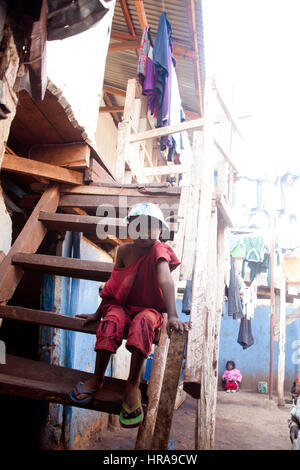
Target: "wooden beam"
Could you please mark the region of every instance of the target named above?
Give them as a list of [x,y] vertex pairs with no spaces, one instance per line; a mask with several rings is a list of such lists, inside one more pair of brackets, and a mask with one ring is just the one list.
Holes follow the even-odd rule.
[[[84,320],[74,316],[40,310],[36,310],[17,306],[0,306],[0,318],[30,324],[37,324],[51,327],[92,334],[96,334],[99,325],[99,321],[94,322],[84,326]],[[156,329],[153,344],[158,344],[160,336],[160,329]]]
[[123,113],[124,109],[124,106],[100,106],[99,111],[101,113],[114,113],[119,112]]
[[168,450],[168,444],[174,409],[182,365],[188,333],[187,332],[181,333],[174,330],[171,334],[167,359],[159,402],[158,406],[157,417],[152,441],[151,450]]
[[152,195],[141,195],[137,197],[133,196],[129,196],[125,198],[119,198],[119,196],[108,196],[86,195],[71,195],[64,195],[60,198],[59,205],[60,208],[73,207],[80,208],[86,210],[91,210],[98,211],[99,216],[105,215],[100,212],[99,206],[103,212],[106,209],[111,212],[108,214],[112,217],[118,216],[118,211],[123,211],[122,214],[126,215],[129,208],[134,204],[145,201],[152,202],[160,206],[163,212],[169,215],[168,212],[169,208],[174,208],[175,213],[178,206],[178,197],[169,195],[156,196]]
[[[191,48],[187,48],[178,44],[179,43],[175,43],[173,47],[173,53],[175,57],[178,56],[185,58],[191,58],[189,59],[195,60],[196,56],[195,52]],[[116,31],[112,31],[111,34],[111,38],[116,40],[131,41],[138,39],[140,43],[142,37],[140,36],[131,36],[130,34]]]
[[157,167],[145,167],[143,168],[143,172],[144,176],[157,176],[173,174],[189,173],[191,170],[191,166],[189,165],[175,164],[177,165],[165,165]]
[[144,195],[153,196],[153,197],[163,195],[177,196],[179,201],[180,196],[181,192],[181,188],[174,186],[153,186],[153,187],[141,184],[140,186],[134,185],[115,186],[82,185],[71,187],[67,185],[61,185],[61,194],[77,194],[111,196],[126,196],[139,197]]
[[231,208],[227,202],[223,194],[219,196],[218,195],[216,203],[219,211],[226,225],[227,226],[231,228],[234,226],[233,221],[231,210]]
[[192,49],[195,53],[195,59],[193,63],[194,73],[196,100],[198,106],[199,114],[203,117],[203,96],[201,82],[201,74],[199,57],[199,53],[197,31],[197,25],[195,4],[195,0],[191,0],[187,2],[187,6],[189,22],[191,43]]
[[8,154],[5,154],[3,159],[2,166],[2,170],[14,172],[20,174],[29,175],[29,176],[46,178],[48,180],[64,183],[73,184],[83,184],[83,175],[78,172],[64,168],[58,168],[57,166],[17,156],[12,156]]
[[131,16],[129,12],[128,7],[126,0],[120,0],[120,2],[123,14],[124,17],[130,34],[131,36],[136,37],[136,34],[134,26],[132,21]]
[[90,147],[84,143],[69,143],[65,144],[51,144],[35,145],[30,148],[29,153],[29,159],[62,167],[77,169],[82,169],[89,168],[90,162]]
[[113,52],[125,50],[137,49],[140,45],[140,41],[137,39],[135,40],[121,42],[110,44],[109,49],[108,47],[108,52]]
[[236,167],[233,163],[230,157],[224,150],[215,138],[214,140],[214,144],[217,148],[224,158],[229,164],[232,168],[236,174],[239,174],[239,172]]
[[105,282],[108,280],[113,269],[113,263],[93,261],[88,261],[79,259],[36,254],[17,253],[12,256],[12,265],[19,266],[24,270],[36,270],[58,275],[63,276]]
[[[1,364],[0,371],[0,381],[1,393],[9,395],[22,397],[32,399],[59,403],[74,406],[78,406],[70,398],[70,392],[79,381],[85,382],[92,377],[91,373],[54,365],[50,365],[44,362],[26,359],[8,354],[6,356],[6,364]],[[118,415],[120,413],[126,381],[110,377],[105,377],[103,385],[100,390],[95,393],[92,400],[88,404],[84,405],[84,408],[95,410]],[[147,404],[147,385],[141,382],[140,386],[143,404]]]
[[171,125],[163,127],[153,129],[135,134],[130,135],[129,140],[130,143],[134,143],[139,142],[150,139],[157,138],[167,135],[182,132],[184,131],[198,128],[202,128],[204,124],[204,118],[200,118],[190,121],[185,121],[178,124]]
[[[111,100],[109,96],[105,91],[103,95],[103,99],[104,101],[106,106],[108,106],[112,107],[113,105]],[[117,128],[118,126],[118,125],[121,121],[121,120],[118,114],[114,111],[112,111],[111,114],[112,117],[116,126]]]
[[59,199],[59,189],[57,185],[48,188],[41,197],[31,215],[5,258],[0,265],[0,302],[6,303],[11,298],[23,275],[23,270],[12,265],[12,258],[15,253],[20,252],[32,253],[36,251],[40,245],[47,231],[42,222],[38,220],[38,216],[41,210],[44,210],[48,212],[56,212]]
[[126,90],[124,90],[105,84],[103,86],[103,90],[104,92],[119,96],[124,97],[125,99],[126,95]]
[[220,105],[224,112],[227,118],[231,123],[235,131],[237,132],[241,139],[245,139],[244,138],[240,131],[235,119],[232,114],[229,110],[229,108],[226,104],[219,91],[216,85],[214,85],[214,89],[216,92],[216,96],[220,104]]
[[137,12],[140,25],[140,26],[143,32],[145,25],[147,28],[148,24],[148,21],[146,15],[145,9],[144,8],[144,4],[143,0],[134,0],[135,6]]

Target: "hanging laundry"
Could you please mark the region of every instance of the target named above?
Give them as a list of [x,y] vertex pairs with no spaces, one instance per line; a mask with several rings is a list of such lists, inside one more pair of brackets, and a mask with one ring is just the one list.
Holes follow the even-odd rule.
[[243,265],[242,272],[242,276],[244,279],[245,275],[245,267],[246,263],[247,265],[250,270],[250,282],[252,283],[257,276],[261,273],[267,273],[267,277],[269,288],[271,285],[271,272],[270,259],[270,255],[269,253],[265,253],[263,262],[250,261],[244,260]]
[[300,282],[300,258],[298,257],[288,256],[290,257],[283,257],[281,261],[284,274],[287,281],[293,284],[296,284]]
[[148,57],[150,49],[150,47],[154,47],[153,46],[150,30],[151,29],[145,26],[140,46],[138,65],[137,73],[140,84],[143,85],[146,76],[147,62]]
[[228,315],[233,316],[233,319],[243,318],[243,308],[241,300],[240,290],[242,286],[241,285],[241,278],[236,272],[233,259],[231,258],[230,280],[228,290]]
[[249,320],[250,319],[254,317],[255,307],[256,309],[257,303],[257,283],[256,278],[251,284],[248,288],[247,286],[245,293],[243,301],[244,301],[243,308],[245,317]]
[[264,256],[266,248],[264,238],[260,236],[244,236],[240,241],[238,245],[231,251],[231,256],[235,258],[243,258],[249,261],[260,262],[264,262]]
[[251,319],[248,319],[244,316],[241,320],[237,342],[244,348],[242,349],[247,349],[254,344],[254,339],[252,334]]

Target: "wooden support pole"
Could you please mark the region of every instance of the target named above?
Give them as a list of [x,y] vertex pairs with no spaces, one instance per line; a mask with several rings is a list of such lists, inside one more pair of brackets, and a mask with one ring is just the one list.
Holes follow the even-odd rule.
[[269,335],[270,341],[269,364],[269,398],[271,401],[273,394],[273,343],[274,325],[275,303],[275,291],[274,280],[275,258],[275,253],[274,222],[274,218],[271,214],[271,233],[270,256],[271,281],[270,294],[271,297],[270,302],[270,327]]
[[286,330],[286,284],[285,279],[283,273],[281,273],[280,291],[279,322],[279,331],[278,354],[278,359],[277,382],[277,391],[278,407],[285,406],[284,389],[285,367],[285,352]]
[[195,59],[193,63],[195,88],[196,100],[198,108],[199,113],[202,117],[203,113],[202,93],[201,80],[201,75],[199,55],[198,46],[197,23],[196,15],[195,0],[191,0],[187,2],[187,9],[188,13],[189,25],[191,44],[191,48],[195,53]]
[[191,326],[187,348],[185,373],[184,380],[184,390],[195,398],[200,398],[200,390],[201,386],[202,370],[204,363],[204,348],[207,333],[206,328],[209,311],[207,299],[208,272],[209,246],[209,231],[211,215],[212,200],[212,196],[214,184],[213,179],[213,166],[212,162],[213,142],[212,127],[213,117],[212,96],[211,87],[207,86],[206,124],[204,130],[202,155],[194,155],[194,158],[201,158],[201,189],[200,198],[198,206],[197,225],[197,236],[195,250],[195,263],[192,286],[192,299],[190,316]]
[[151,447],[151,450],[168,450],[168,443],[176,397],[185,349],[188,334],[186,333],[188,332],[180,333],[174,330],[171,334],[167,360],[166,363],[161,393],[158,407],[157,416]]
[[11,298],[23,275],[23,270],[20,268],[12,265],[12,258],[17,252],[29,253],[33,253],[37,250],[45,235],[47,230],[41,221],[38,220],[39,214],[41,210],[49,212],[56,212],[59,199],[59,188],[56,184],[55,186],[50,186],[43,194],[21,232],[14,243],[7,255],[0,265],[0,302],[5,303]]
[[166,325],[167,319],[165,314],[164,324],[162,328],[159,343],[154,352],[147,391],[148,398],[148,402],[146,414],[143,423],[139,428],[135,449],[138,450],[146,450],[151,448],[152,441],[157,415],[161,389],[162,386],[168,351],[169,341],[166,330]]

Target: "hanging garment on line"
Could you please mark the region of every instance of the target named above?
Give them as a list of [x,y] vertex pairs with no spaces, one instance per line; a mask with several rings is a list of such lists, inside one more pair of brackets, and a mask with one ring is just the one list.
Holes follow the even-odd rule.
[[140,47],[137,72],[137,73],[140,84],[143,85],[146,75],[147,61],[150,49],[153,45],[151,36],[150,32],[150,28],[147,28],[145,25]]
[[254,344],[254,339],[252,333],[251,323],[251,319],[248,319],[244,316],[241,320],[237,343],[238,342],[243,348],[243,349],[247,349]]
[[233,319],[242,318],[243,316],[243,308],[240,296],[240,289],[241,285],[239,276],[236,272],[233,259],[231,257],[230,281],[228,289],[228,315],[233,316]]

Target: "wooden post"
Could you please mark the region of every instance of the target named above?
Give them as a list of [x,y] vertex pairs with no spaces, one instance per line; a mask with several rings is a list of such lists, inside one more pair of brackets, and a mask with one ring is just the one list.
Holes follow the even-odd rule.
[[175,330],[171,334],[170,342],[163,380],[162,388],[157,413],[157,417],[152,441],[151,450],[168,450],[168,443],[174,408],[182,365],[187,337],[187,332],[180,333]]
[[153,358],[147,391],[148,399],[148,403],[143,425],[139,427],[135,450],[145,450],[150,449],[154,431],[158,409],[160,395],[164,374],[169,344],[169,339],[166,330],[166,323],[167,319],[165,315],[164,324],[161,331],[161,335],[158,346],[156,346]]
[[271,218],[271,237],[270,258],[271,280],[270,294],[271,298],[270,313],[270,335],[269,333],[270,341],[269,367],[269,399],[272,400],[273,388],[273,335],[274,325],[275,303],[275,299],[274,276],[274,268],[275,256],[274,252],[275,248],[274,231],[274,219],[272,213]]
[[[209,243],[209,229],[211,217],[211,212],[213,185],[213,173],[212,156],[213,148],[212,123],[212,104],[210,98],[206,106],[206,122],[204,130],[203,147],[202,155],[195,155],[194,158],[201,158],[201,190],[198,208],[197,237],[195,251],[196,255],[192,287],[192,300],[190,317],[191,323],[191,330],[189,333],[189,339],[187,347],[185,372],[184,381],[184,390],[195,398],[200,398],[200,389],[202,374],[202,370],[204,359],[204,346],[206,339],[206,328],[208,316],[207,293],[208,271],[208,260],[210,255],[208,251]],[[211,87],[209,87],[206,95],[211,96]]]
[[122,182],[125,174],[125,163],[129,153],[129,139],[132,125],[132,121],[134,113],[135,98],[136,92],[136,80],[131,78],[128,82],[127,86],[125,103],[124,107],[123,120],[118,126],[117,159],[116,176],[117,182]]
[[214,362],[214,357],[216,337],[216,323],[218,287],[217,254],[217,212],[216,207],[210,221],[208,251],[209,255],[208,266],[208,276],[206,290],[206,315],[204,328],[204,332],[202,364],[201,389],[200,399],[197,402],[197,412],[195,440],[195,449],[200,450],[212,450],[214,442],[214,415],[216,395],[216,386]]
[[286,284],[285,279],[283,273],[281,273],[280,291],[279,324],[279,331],[278,354],[278,363],[277,380],[277,384],[278,406],[285,406],[284,391],[285,364],[285,351],[286,329]]

